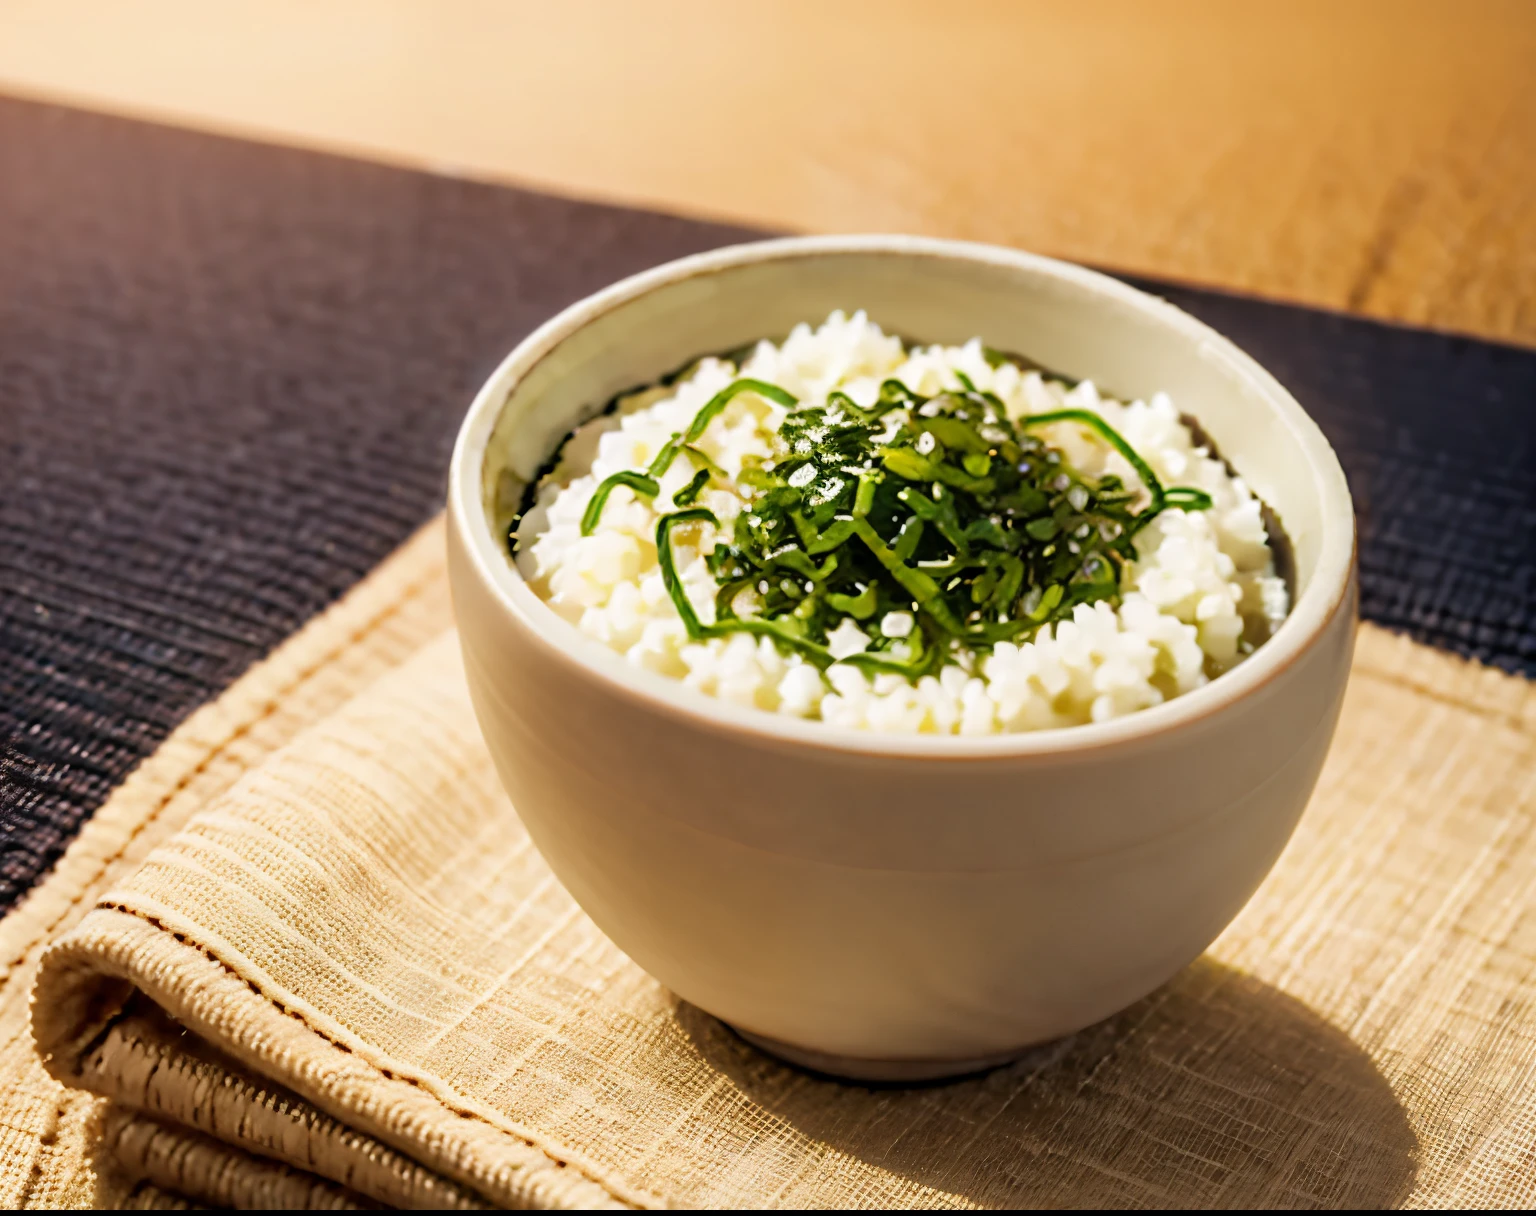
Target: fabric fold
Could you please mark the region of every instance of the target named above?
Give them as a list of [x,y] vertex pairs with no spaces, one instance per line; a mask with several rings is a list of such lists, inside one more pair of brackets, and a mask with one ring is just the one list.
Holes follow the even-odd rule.
[[118,787],[73,840],[56,866],[0,924],[0,1204],[9,1207],[156,1207],[185,1202],[146,1182],[123,1177],[100,1139],[102,1100],[86,1091],[66,1088],[45,1072],[28,1027],[30,998],[41,952],[77,925],[104,891],[139,867],[155,847],[267,757],[406,658],[450,624],[441,520],[428,524],[353,590],[236,680],[223,694],[179,724],[158,750]]
[[196,1195],[209,1207],[247,1209],[368,1210],[381,1206],[302,1171],[256,1156],[249,1156],[225,1144],[181,1126],[163,1124],[151,1117],[135,1115],[121,1108],[107,1108],[102,1127],[102,1142],[118,1167],[166,1196]]
[[[196,1195],[217,1206],[254,1207],[389,1206],[411,1208],[482,1208],[485,1203],[374,1139],[326,1115],[293,1093],[251,1072],[167,1016],[162,1008],[136,990],[81,1057],[71,1083],[113,1099],[107,1144],[120,1169],[170,1190]],[[335,1186],[323,1184],[314,1176],[317,1161],[324,1161]],[[364,1176],[368,1201],[354,1188]]]
[[48,1072],[74,1090],[100,1095],[98,1151],[145,1202],[171,1193],[226,1206],[1369,1206],[1536,1200],[1525,1161],[1536,1114],[1536,1031],[1508,1011],[1536,1000],[1536,709],[1527,684],[1366,629],[1336,747],[1314,803],[1275,874],[1206,957],[1126,1012],[988,1075],[911,1089],[845,1085],[783,1066],[658,986],[605,939],[549,873],[501,790],[470,709],[452,631],[421,643],[277,749],[265,751],[93,895],[89,909],[43,955],[33,996],[32,1029]]
[[[493,1106],[459,1091],[437,1073],[476,1070],[472,1052],[446,1053],[437,1072],[408,1057],[423,1045],[416,1031],[446,1029],[448,1012],[470,993],[454,960],[458,911],[432,898],[432,885],[455,886],[492,837],[514,837],[513,851],[529,855],[526,839],[483,758],[457,667],[457,637],[448,633],[276,756],[199,814],[126,882],[104,894],[79,926],[45,955],[34,997],[34,1035],[49,1070],[64,1082],[192,1124],[241,1147],[306,1169],[377,1202],[400,1206],[473,1206],[463,1188],[509,1206],[612,1206],[623,1184],[600,1184],[547,1153]],[[175,1042],[163,1029],[166,1015],[192,1033],[191,1048],[170,1051],[171,1067],[191,1074],[192,1085],[177,1085],[149,1052]],[[309,1104],[289,1103],[288,1126],[257,1126],[288,1087],[301,1089]],[[220,1069],[220,1097],[236,1106],[223,1119],[196,1074]],[[373,1022],[382,1029],[394,1013],[403,1016],[387,1046],[353,1028]],[[145,1002],[159,1014],[157,1039],[146,1036]],[[405,1144],[438,1178],[384,1144]],[[569,917],[563,894],[546,881],[561,915]],[[139,1080],[147,1070],[162,1091],[150,1094]]]

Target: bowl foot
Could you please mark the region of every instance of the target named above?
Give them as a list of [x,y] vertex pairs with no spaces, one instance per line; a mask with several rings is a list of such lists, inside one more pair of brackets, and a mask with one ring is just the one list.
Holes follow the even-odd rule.
[[733,1027],[736,1034],[761,1050],[799,1067],[834,1077],[862,1081],[893,1083],[923,1082],[960,1077],[985,1071],[1013,1062],[1028,1052],[1031,1047],[1025,1046],[988,1056],[954,1059],[883,1059],[831,1054],[798,1047]]

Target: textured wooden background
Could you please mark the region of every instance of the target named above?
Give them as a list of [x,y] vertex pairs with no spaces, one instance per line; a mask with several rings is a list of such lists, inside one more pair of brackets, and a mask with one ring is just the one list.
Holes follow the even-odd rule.
[[1273,4],[1195,0],[979,3],[889,0],[565,0],[560,4],[458,0],[286,0],[208,5],[189,0],[0,0],[0,89],[698,214],[803,230],[903,229],[998,241],[1091,262],[1536,345],[1536,4],[1529,0],[1367,0]]

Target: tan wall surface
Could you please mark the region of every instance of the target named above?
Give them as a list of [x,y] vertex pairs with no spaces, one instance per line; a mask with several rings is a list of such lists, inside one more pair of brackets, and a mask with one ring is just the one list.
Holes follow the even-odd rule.
[[1010,3],[686,0],[538,3],[382,0],[205,4],[184,0],[0,0],[0,89],[587,194],[801,230],[905,229],[998,241],[1089,261],[1536,344],[1536,9],[1532,0],[1267,4],[1189,0]]

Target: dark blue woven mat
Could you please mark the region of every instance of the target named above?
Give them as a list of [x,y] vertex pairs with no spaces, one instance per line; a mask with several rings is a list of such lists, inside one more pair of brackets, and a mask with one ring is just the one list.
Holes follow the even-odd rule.
[[[439,507],[452,435],[472,392],[514,341],[562,305],[638,268],[750,235],[737,230],[0,99],[0,908],[26,891],[115,784],[189,713],[350,586]],[[1535,353],[1186,288],[1142,283],[1210,322],[1268,364],[1317,417],[1342,456],[1363,509],[1364,614],[1381,623],[1519,672],[1536,673]]]

